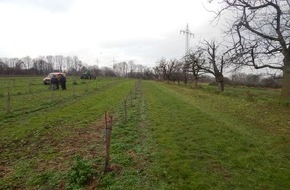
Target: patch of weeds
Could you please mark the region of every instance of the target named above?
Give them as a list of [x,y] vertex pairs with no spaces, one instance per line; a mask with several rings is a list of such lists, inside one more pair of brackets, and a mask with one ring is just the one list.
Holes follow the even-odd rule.
[[201,90],[204,89],[204,86],[200,85],[197,85],[196,88],[197,89]]
[[73,165],[67,174],[67,189],[79,189],[87,183],[91,178],[94,174],[94,170],[92,162],[90,160],[82,158],[82,157],[78,155],[75,157],[75,161]]
[[0,189],[20,189],[20,187],[26,184],[27,180],[27,176],[31,176],[33,173],[33,166],[34,166],[33,162],[31,162],[23,160],[19,160],[17,164],[11,169],[12,172],[3,177],[1,181],[0,179]]
[[246,100],[250,101],[251,102],[255,102],[256,101],[255,94],[248,91],[246,94],[247,96],[246,95]]
[[280,102],[280,106],[281,105],[285,107],[290,107],[290,101],[286,100],[280,100],[279,104]]
[[77,81],[73,81],[72,85],[73,84],[74,85],[78,85]]
[[236,91],[235,90],[231,91],[227,91],[227,89],[223,94],[224,96],[231,97],[238,97],[238,95]]
[[39,190],[52,189],[56,189],[58,186],[60,179],[61,181],[61,177],[60,173],[57,173],[53,171],[49,171],[42,173],[36,176],[32,177],[27,181],[27,185],[36,187],[37,186]]
[[219,85],[215,82],[211,82],[213,83],[210,83],[207,85],[212,86],[217,86]]
[[214,94],[215,94],[219,95],[223,93],[222,91],[216,90],[215,89]]

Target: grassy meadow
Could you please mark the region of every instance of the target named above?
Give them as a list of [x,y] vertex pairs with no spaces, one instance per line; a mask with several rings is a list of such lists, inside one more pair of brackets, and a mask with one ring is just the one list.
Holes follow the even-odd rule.
[[[227,87],[223,93],[217,92],[216,87],[202,84],[196,89],[192,89],[188,86],[151,81],[138,81],[129,79],[99,78],[95,80],[81,80],[78,78],[68,77],[67,90],[51,91],[48,86],[43,85],[40,78],[26,77],[11,79],[0,77],[0,189],[192,189],[288,189],[290,185],[290,104],[279,100],[279,90],[238,87]],[[112,133],[109,172],[104,172],[104,114],[105,110],[114,116]],[[10,95],[9,111],[7,107],[7,94],[8,90]],[[125,98],[127,102],[125,111],[124,102]]]

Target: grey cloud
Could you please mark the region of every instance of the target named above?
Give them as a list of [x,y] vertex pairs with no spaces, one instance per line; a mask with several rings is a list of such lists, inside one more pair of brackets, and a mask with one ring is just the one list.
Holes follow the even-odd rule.
[[107,41],[100,44],[102,48],[109,49],[113,48],[122,52],[126,55],[134,57],[138,57],[144,60],[151,60],[151,66],[154,66],[156,60],[161,59],[159,58],[165,57],[169,59],[173,58],[180,59],[184,54],[184,44],[185,42],[182,36],[179,36],[179,31],[174,32],[165,38],[161,39],[131,39],[119,41]]

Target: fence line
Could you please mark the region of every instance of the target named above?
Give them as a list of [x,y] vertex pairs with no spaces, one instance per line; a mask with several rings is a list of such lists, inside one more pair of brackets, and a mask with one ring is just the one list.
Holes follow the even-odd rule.
[[109,170],[110,153],[111,136],[112,126],[113,118],[112,116],[107,114],[107,112],[105,112],[105,122],[106,138],[106,142],[105,140],[106,148],[105,146],[106,152],[105,165],[104,172],[108,172]]

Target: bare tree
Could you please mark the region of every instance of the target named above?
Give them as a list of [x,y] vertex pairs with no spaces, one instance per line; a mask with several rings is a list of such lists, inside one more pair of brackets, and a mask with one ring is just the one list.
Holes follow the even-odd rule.
[[160,80],[162,76],[162,73],[159,67],[158,66],[154,66],[156,67],[153,67],[153,76],[156,78],[154,79]]
[[30,69],[31,67],[32,61],[31,57],[27,56],[25,57],[24,57],[20,60],[22,60],[24,64],[24,68],[26,69]]
[[155,75],[158,79],[167,80],[167,62],[165,58],[162,58],[155,63],[157,64],[155,68],[154,66],[154,71]]
[[152,70],[150,68],[144,67],[143,75],[143,79],[148,79],[146,80],[153,79],[154,78]]
[[142,78],[144,70],[146,69],[143,65],[139,64],[137,65],[136,66],[137,73],[135,74],[137,74],[136,77],[138,78]]
[[195,51],[191,50],[184,58],[184,71],[192,74],[192,83],[193,81],[192,87],[195,88],[197,87],[197,83],[199,79],[204,73],[202,69],[203,68],[205,64],[205,60],[203,56],[203,51],[200,49],[199,49]]
[[73,74],[77,74],[80,70],[81,66],[82,68],[82,63],[77,56],[73,56],[72,59],[72,69],[71,69],[73,73]]
[[223,75],[224,69],[229,63],[230,58],[229,54],[229,50],[224,51],[224,52],[218,50],[221,49],[220,45],[216,45],[216,42],[214,41],[209,42],[205,40],[204,46],[200,48],[205,52],[206,59],[204,63],[199,65],[197,65],[201,70],[207,73],[213,74],[218,85],[218,89],[221,91],[224,91],[224,77]]
[[124,62],[115,63],[113,66],[113,69],[115,73],[119,76],[126,77],[128,72],[128,66],[127,62],[124,61]]
[[55,62],[57,65],[56,64],[55,69],[59,70],[60,71],[64,70],[63,69],[63,67],[65,59],[63,55],[56,55],[54,58]]
[[180,82],[181,81],[185,79],[183,79],[184,75],[183,70],[184,72],[183,62],[178,60],[174,60],[175,64],[173,73],[172,74],[172,79],[174,82],[177,81],[179,86]]
[[163,79],[164,80],[169,80],[173,81],[176,80],[176,75],[177,77],[176,71],[177,73],[179,69],[181,73],[181,65],[179,64],[180,62],[176,59],[172,59],[168,61],[167,62],[165,58],[162,58],[156,62],[157,64],[155,68],[153,69],[155,74],[155,76],[157,76]]
[[104,76],[111,77],[115,77],[116,75],[112,69],[108,67],[103,67],[102,70]]
[[124,73],[124,76],[127,77],[128,77],[128,66],[127,62],[123,62],[123,66],[124,70],[123,69]]
[[5,74],[7,72],[8,66],[0,57],[0,74]]
[[130,72],[129,77],[132,77],[133,76],[133,72],[135,72],[136,66],[133,60],[129,60],[128,62],[129,72],[129,74]]
[[24,62],[20,59],[18,59],[15,64],[15,69],[14,67],[15,73],[16,74],[22,74],[23,69],[25,66],[24,67]]
[[72,67],[72,61],[73,63],[72,58],[71,56],[67,56],[66,58],[65,56],[66,64],[66,72],[68,72]]
[[35,59],[33,59],[33,66],[34,70],[38,73],[36,74],[43,74],[48,72],[45,70],[45,65],[48,63],[42,58],[44,57],[39,57]]
[[216,18],[220,18],[223,13],[228,11],[232,14],[232,19],[227,19],[230,24],[231,32],[234,42],[236,63],[243,65],[247,65],[252,66],[257,69],[268,68],[281,70],[283,74],[281,98],[290,100],[290,5],[289,0],[217,0],[223,8],[216,13]]
[[167,72],[166,73],[166,77],[167,79],[172,81],[173,79],[174,81],[174,75],[177,71],[178,65],[178,60],[176,59],[172,59],[168,62],[167,63],[166,65],[167,69],[166,67]]

